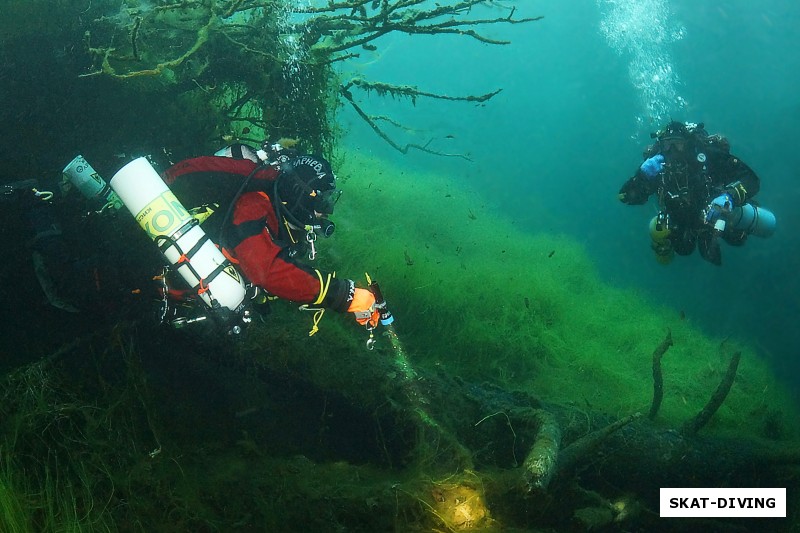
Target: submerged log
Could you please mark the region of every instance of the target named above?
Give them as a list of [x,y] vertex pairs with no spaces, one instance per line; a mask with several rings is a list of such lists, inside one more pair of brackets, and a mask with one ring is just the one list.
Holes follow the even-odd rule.
[[574,468],[576,464],[595,450],[613,433],[637,419],[641,417],[641,413],[635,413],[624,418],[611,423],[578,439],[573,442],[560,453],[559,468],[560,473],[568,473]]
[[555,473],[559,458],[559,452],[561,441],[561,430],[555,417],[546,410],[540,409],[535,411],[535,417],[538,423],[538,431],[535,438],[534,444],[523,465],[523,475],[528,491],[546,489]]

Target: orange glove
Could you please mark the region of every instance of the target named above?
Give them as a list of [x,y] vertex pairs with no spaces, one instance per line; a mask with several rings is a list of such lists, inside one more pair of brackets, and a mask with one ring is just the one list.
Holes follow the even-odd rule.
[[368,325],[373,328],[377,326],[381,314],[375,308],[375,296],[368,290],[359,288],[355,288],[354,295],[347,310],[349,312],[354,313],[356,321],[361,325]]

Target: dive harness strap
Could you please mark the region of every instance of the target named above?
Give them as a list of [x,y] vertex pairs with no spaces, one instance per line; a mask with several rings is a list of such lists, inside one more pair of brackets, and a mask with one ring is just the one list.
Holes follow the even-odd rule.
[[168,237],[163,235],[156,237],[157,245],[161,252],[165,253],[168,248],[175,247],[180,256],[176,263],[177,267],[187,267],[194,277],[199,280],[197,284],[191,288],[199,295],[207,293],[212,303],[212,308],[217,309],[220,305],[210,292],[208,286],[218,275],[232,264],[227,259],[213,270],[204,278],[199,274],[195,268],[191,265],[190,258],[200,250],[206,243],[210,241],[209,237],[205,234],[186,252],[179,246],[177,242],[179,238],[200,222],[195,219],[191,219],[175,233],[173,237]]

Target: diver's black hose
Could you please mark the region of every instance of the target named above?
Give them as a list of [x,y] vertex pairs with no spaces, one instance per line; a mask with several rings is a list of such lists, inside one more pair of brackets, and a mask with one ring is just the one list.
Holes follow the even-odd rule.
[[[291,212],[291,210],[286,208],[281,200],[278,191],[278,183],[284,171],[282,171],[275,180],[273,190],[274,205],[279,221],[282,216],[291,224],[299,228],[304,228],[307,224],[300,222]],[[298,200],[293,207],[299,206],[299,200]]]
[[230,203],[220,226],[220,235],[219,233],[220,244],[224,246],[225,235],[226,229],[231,218],[234,207],[238,200],[253,177],[256,173],[267,165],[268,163],[261,161],[254,169],[244,180],[242,184],[234,196]]

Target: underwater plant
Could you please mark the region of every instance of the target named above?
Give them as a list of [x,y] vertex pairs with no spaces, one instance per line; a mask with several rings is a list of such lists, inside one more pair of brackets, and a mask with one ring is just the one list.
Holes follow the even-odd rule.
[[[428,97],[456,100],[463,98],[436,95],[413,88],[355,79],[340,85],[334,66],[377,48],[376,42],[383,36],[392,33],[429,35],[456,34],[491,44],[508,44],[481,34],[479,28],[495,24],[519,24],[539,19],[514,17],[515,8],[507,7],[507,16],[473,16],[480,8],[494,4],[486,0],[462,0],[431,5],[423,0],[401,1],[375,1],[353,0],[342,2],[275,1],[256,0],[216,1],[184,0],[157,4],[130,1],[118,6],[95,2],[83,16],[90,21],[83,38],[94,67],[80,77],[102,76],[137,84],[138,90],[205,93],[219,111],[220,136],[260,142],[265,131],[272,138],[301,136],[316,152],[330,148],[334,133],[332,117],[340,97],[358,108],[352,97],[352,88],[409,98]],[[484,101],[500,91],[481,96],[462,99]],[[370,116],[361,116],[377,129]]]

